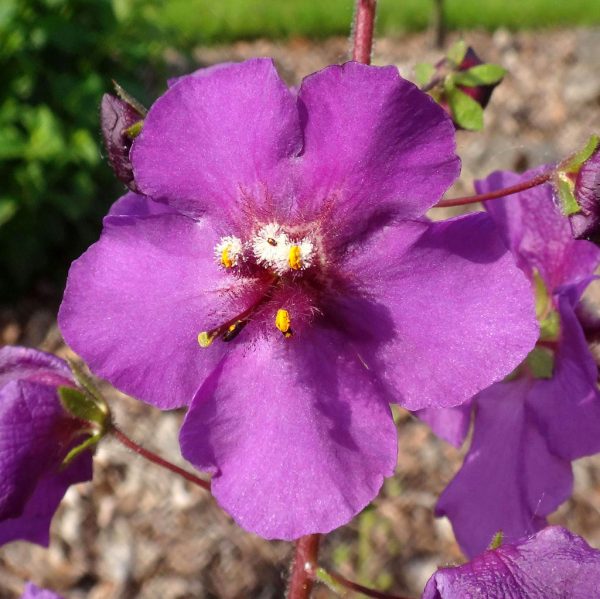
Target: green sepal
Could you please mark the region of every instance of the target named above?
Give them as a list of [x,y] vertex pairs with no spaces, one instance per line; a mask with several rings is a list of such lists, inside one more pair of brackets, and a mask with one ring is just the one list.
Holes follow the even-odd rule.
[[495,550],[499,548],[502,544],[504,540],[504,534],[502,530],[498,530],[500,531],[496,532],[491,541],[488,547],[489,550]]
[[432,64],[428,63],[417,63],[414,68],[416,83],[421,87],[427,84],[432,78],[435,73],[435,68]]
[[540,339],[543,341],[554,341],[558,340],[560,333],[560,318],[559,314],[554,307],[551,296],[537,268],[533,273],[535,300],[535,305],[536,317],[540,326]]
[[131,139],[135,139],[141,132],[143,127],[144,121],[140,120],[135,123],[126,129],[124,130],[124,134]]
[[104,435],[100,432],[96,432],[80,444],[69,451],[69,452],[63,460],[60,468],[65,468],[79,455],[85,451],[97,445]]
[[483,109],[479,103],[465,93],[453,86],[452,82],[448,82],[446,89],[448,103],[452,112],[454,122],[466,130],[478,131],[483,128]]
[[484,85],[489,85],[497,83],[502,80],[506,73],[506,69],[498,65],[492,64],[480,64],[472,67],[466,70],[457,72],[452,75],[454,82],[458,85],[469,87],[474,87]]
[[105,413],[107,416],[110,412],[110,411],[103,397],[96,387],[92,380],[75,361],[67,358],[67,361],[75,379],[79,384]]
[[467,52],[468,47],[465,41],[461,39],[452,45],[447,52],[446,57],[453,65],[458,66],[461,64]]
[[130,106],[143,117],[145,117],[148,111],[139,101],[130,94],[121,86],[114,80],[112,81],[114,88],[115,92],[120,99],[125,102]]
[[554,354],[550,349],[542,347],[535,347],[528,355],[526,359],[526,363],[529,370],[535,379],[548,379],[552,378],[554,367]]
[[568,174],[563,171],[557,172],[556,181],[557,194],[559,199],[562,212],[566,217],[581,211],[581,208],[574,194],[574,182],[570,179]]
[[600,137],[594,133],[590,137],[583,148],[559,166],[560,172],[571,173],[578,173],[582,165],[593,155],[600,145]]
[[340,596],[344,591],[344,587],[335,580],[325,569],[321,567],[317,567],[314,573],[315,578],[320,582],[325,585],[331,590]]
[[62,386],[58,388],[58,395],[63,406],[69,414],[82,421],[98,425],[100,430],[104,430],[106,426],[107,414],[96,402],[96,401],[83,391],[72,387]]

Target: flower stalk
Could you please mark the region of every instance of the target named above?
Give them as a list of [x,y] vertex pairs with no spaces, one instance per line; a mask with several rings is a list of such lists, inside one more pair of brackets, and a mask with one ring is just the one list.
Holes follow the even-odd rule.
[[436,208],[442,208],[460,206],[472,204],[504,197],[521,192],[526,190],[543,184],[547,182],[552,178],[554,171],[548,171],[523,182],[504,188],[480,194],[447,199],[443,199],[434,206]]
[[309,599],[314,585],[315,576],[314,575],[317,565],[318,554],[321,534],[312,534],[301,537],[295,542],[295,550],[290,580],[288,590],[288,599]]
[[376,0],[357,0],[355,12],[354,31],[354,41],[352,58],[356,61],[365,64],[370,64],[372,51],[374,27],[376,7]]
[[151,451],[143,447],[131,439],[124,433],[113,425],[111,432],[115,438],[122,444],[144,458],[180,476],[186,480],[210,492],[211,487],[210,482],[202,479],[173,464]]

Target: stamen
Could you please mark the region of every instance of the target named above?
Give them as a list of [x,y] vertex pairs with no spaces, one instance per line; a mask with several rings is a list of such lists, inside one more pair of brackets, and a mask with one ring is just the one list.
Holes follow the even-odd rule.
[[222,335],[221,340],[225,342],[231,341],[236,338],[248,322],[248,320],[238,320],[232,324],[228,327],[226,332]]
[[290,247],[288,259],[290,268],[294,270],[300,270],[302,267],[301,248],[297,245],[293,245]]
[[285,338],[290,338],[293,334],[291,327],[291,319],[288,311],[284,309],[279,309],[276,314],[275,323],[276,328],[281,331]]
[[210,346],[217,334],[213,331],[204,331],[199,333],[198,338],[198,342],[201,348],[205,348]]
[[215,248],[215,255],[220,265],[228,269],[237,266],[242,255],[243,247],[241,240],[234,236],[226,236],[221,239]]

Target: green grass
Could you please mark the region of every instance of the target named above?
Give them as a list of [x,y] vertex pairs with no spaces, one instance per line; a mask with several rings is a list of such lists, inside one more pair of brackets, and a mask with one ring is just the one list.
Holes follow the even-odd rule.
[[[139,6],[145,17],[173,31],[183,41],[190,43],[212,43],[260,37],[279,38],[294,36],[322,37],[348,34],[354,4],[353,0],[155,0],[155,3],[143,3]],[[596,0],[445,0],[445,13],[448,26],[455,29],[469,29],[479,27],[491,29],[501,26],[516,29],[600,24],[600,2]],[[377,26],[379,35],[425,29],[429,23],[433,4],[431,0],[380,0]]]

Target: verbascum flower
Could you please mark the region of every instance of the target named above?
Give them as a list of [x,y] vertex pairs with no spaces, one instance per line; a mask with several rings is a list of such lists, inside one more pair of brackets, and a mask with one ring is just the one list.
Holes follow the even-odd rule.
[[[440,497],[436,514],[449,516],[457,538],[466,555],[476,555],[485,549],[496,532],[502,530],[506,539],[512,542],[545,526],[547,516],[572,494],[571,460],[600,452],[600,396],[597,386],[597,367],[586,341],[577,313],[583,291],[594,278],[594,272],[600,261],[600,250],[590,242],[573,240],[568,219],[555,204],[550,183],[508,197],[487,202],[485,207],[498,226],[521,268],[530,279],[540,325],[540,337],[536,348],[508,380],[479,393],[474,400],[475,420],[472,444],[461,469]],[[431,410],[426,413],[426,419],[441,436],[459,445],[464,438],[470,413],[458,410],[437,415],[438,421],[431,420]],[[518,174],[498,171],[475,185],[480,194],[523,182],[544,169]]]
[[54,356],[33,349],[5,346],[0,352],[0,545],[18,539],[26,540],[48,546],[50,522],[59,504],[70,485],[91,479],[91,453],[87,451],[76,457],[66,468],[61,465],[85,424],[69,415],[62,406],[58,394],[58,387],[76,387],[67,363]]
[[517,543],[502,545],[498,548],[486,551],[466,564],[455,567],[440,568],[427,583],[422,599],[505,599],[510,598],[547,599],[553,598],[586,599],[597,596],[600,582],[600,551],[592,548],[581,538],[563,528],[555,525]]
[[388,404],[393,401],[411,409],[457,405],[510,372],[534,345],[537,326],[528,284],[485,213],[433,224],[422,217],[459,174],[452,122],[439,106],[391,67],[371,67],[355,63],[329,67],[306,78],[297,93],[289,92],[270,60],[257,59],[199,72],[176,80],[150,109],[131,153],[135,183],[141,194],[125,196],[105,220],[102,238],[72,265],[59,320],[65,338],[95,372],[123,391],[163,409],[190,406],[181,434],[182,452],[194,465],[213,474],[212,489],[217,500],[242,526],[267,538],[292,539],[311,532],[326,532],[348,521],[376,495],[385,476],[393,474],[397,449],[396,432]]

